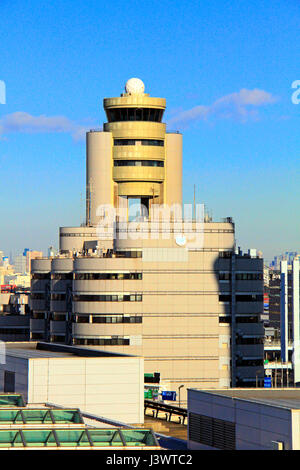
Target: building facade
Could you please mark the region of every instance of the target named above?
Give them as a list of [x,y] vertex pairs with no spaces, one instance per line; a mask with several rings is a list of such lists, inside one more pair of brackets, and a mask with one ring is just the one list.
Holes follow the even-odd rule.
[[121,97],[103,99],[108,122],[102,131],[87,132],[86,205],[86,223],[82,227],[60,227],[60,250],[57,256],[32,260],[31,303],[31,338],[139,355],[145,358],[145,373],[159,372],[165,388],[177,391],[180,385],[205,388],[253,385],[263,378],[263,326],[259,318],[263,311],[263,261],[254,250],[245,255],[235,249],[235,227],[230,217],[215,223],[198,208],[185,207],[182,212],[182,135],[177,132],[167,132],[162,117],[166,105],[164,98],[153,98],[144,93],[144,85],[139,79],[130,79],[126,85],[126,92]]

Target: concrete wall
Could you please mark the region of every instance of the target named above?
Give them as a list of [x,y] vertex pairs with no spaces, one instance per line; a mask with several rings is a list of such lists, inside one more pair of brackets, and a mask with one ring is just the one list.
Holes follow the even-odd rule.
[[49,402],[64,406],[77,407],[83,411],[128,423],[143,423],[144,418],[143,401],[144,375],[143,359],[134,357],[91,357],[33,358],[27,359],[11,356],[7,352],[6,364],[0,365],[0,383],[1,391],[4,391],[4,370],[15,372],[16,383],[15,392],[22,393],[29,403],[42,403]]

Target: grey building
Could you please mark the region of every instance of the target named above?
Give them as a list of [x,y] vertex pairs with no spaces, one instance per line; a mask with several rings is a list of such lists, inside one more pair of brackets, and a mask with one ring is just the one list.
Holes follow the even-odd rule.
[[220,390],[204,390],[188,389],[188,448],[194,450],[300,450],[300,405],[299,392],[294,389],[242,389]]

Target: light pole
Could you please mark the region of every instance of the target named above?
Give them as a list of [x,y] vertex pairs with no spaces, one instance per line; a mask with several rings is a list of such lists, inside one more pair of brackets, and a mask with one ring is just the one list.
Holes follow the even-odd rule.
[[180,385],[178,389],[179,401],[179,407],[181,407],[180,395],[180,391],[182,387],[183,389],[184,385],[183,383],[182,385]]

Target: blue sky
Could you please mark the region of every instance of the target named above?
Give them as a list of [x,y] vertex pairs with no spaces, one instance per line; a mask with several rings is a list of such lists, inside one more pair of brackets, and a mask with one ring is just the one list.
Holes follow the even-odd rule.
[[149,0],[139,1],[112,0],[42,1],[0,0],[1,27],[0,34],[0,79],[6,83],[6,104],[0,104],[0,222],[0,246],[7,254],[21,251],[25,247],[46,250],[50,244],[58,245],[58,226],[77,225],[84,220],[85,152],[84,129],[101,126],[105,119],[102,104],[103,97],[120,96],[127,78],[141,77],[149,94],[167,98],[166,120],[171,128],[180,129],[184,133],[183,193],[185,202],[193,202],[193,185],[196,185],[197,202],[204,203],[215,219],[232,215],[236,225],[237,242],[242,248],[255,247],[262,250],[267,260],[282,252],[300,249],[299,237],[300,233],[299,211],[300,189],[299,128],[300,106],[292,103],[292,82],[300,79],[299,59],[300,53],[299,39],[300,5],[298,0],[207,1]]

